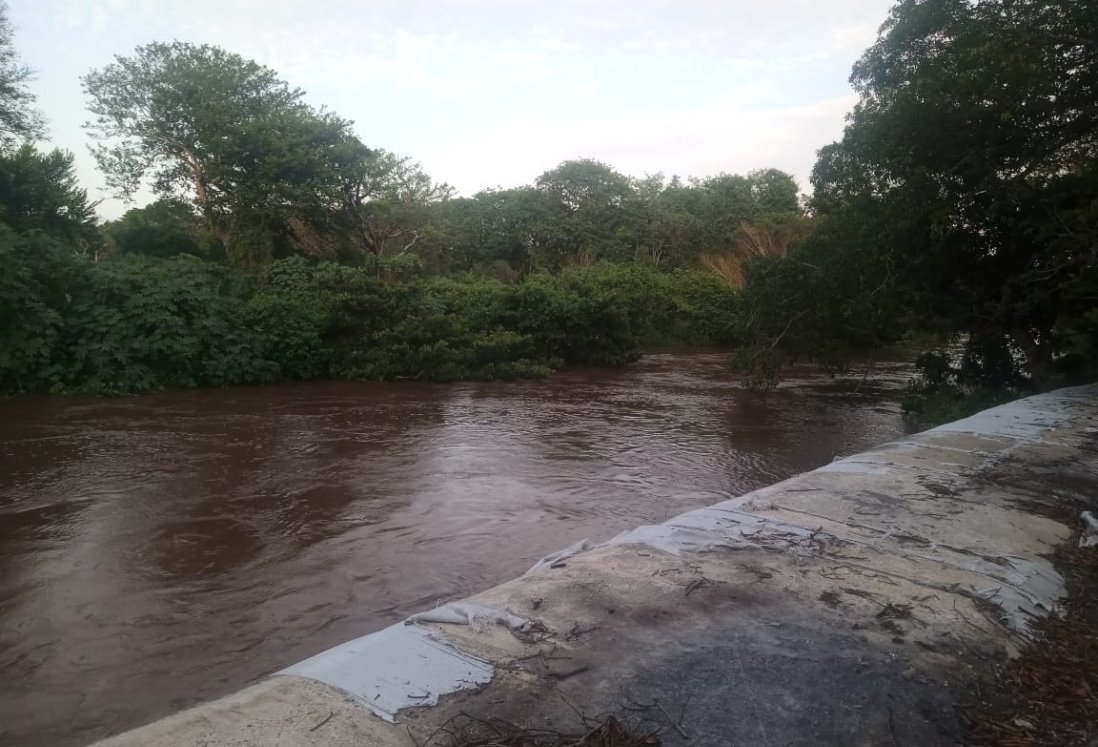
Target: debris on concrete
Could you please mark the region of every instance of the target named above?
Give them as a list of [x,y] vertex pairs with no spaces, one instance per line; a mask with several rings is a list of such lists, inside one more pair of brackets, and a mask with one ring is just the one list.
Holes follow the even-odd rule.
[[1084,526],[1079,542],[1079,547],[1091,547],[1098,546],[1098,520],[1091,511],[1084,511],[1080,514],[1080,518]]
[[492,625],[503,624],[512,629],[524,631],[529,629],[534,625],[533,621],[510,613],[505,610],[466,602],[452,602],[427,611],[414,614],[407,618],[405,624],[422,623],[433,623],[466,625],[478,632],[486,632]]
[[550,554],[546,556],[533,565],[526,573],[530,574],[556,567],[563,567],[563,561],[575,556],[590,549],[589,540],[585,538],[559,551]]
[[[1035,636],[1017,658],[997,665],[995,682],[973,692],[960,710],[968,728],[965,742],[972,747],[998,747],[1005,744],[1023,747],[1059,747],[1063,745],[1098,745],[1098,555],[1081,542],[1067,542],[1057,550],[1057,565],[1065,571],[1068,594],[1062,609],[1056,614],[1034,621]],[[1086,536],[1086,526],[1080,526],[1080,541]]]
[[548,727],[523,727],[499,718],[478,718],[461,712],[441,726],[421,747],[657,747],[662,743],[655,733],[635,734],[613,715],[607,715],[596,721],[582,718],[582,730],[561,731]]

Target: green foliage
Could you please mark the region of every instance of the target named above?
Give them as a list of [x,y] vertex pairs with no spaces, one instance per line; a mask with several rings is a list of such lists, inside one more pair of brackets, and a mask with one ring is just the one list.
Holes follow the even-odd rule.
[[[539,177],[534,186],[457,199],[410,160],[363,146],[345,120],[311,106],[272,70],[213,46],[153,43],[85,76],[97,159],[111,187],[127,198],[145,184],[160,198],[97,229],[93,207],[75,179],[71,154],[0,147],[0,392],[130,392],[315,378],[456,380],[543,376],[565,365],[620,365],[638,358],[643,346],[734,342],[737,293],[711,273],[687,269],[664,273],[658,266],[686,266],[701,222],[730,216],[717,185],[734,182],[738,216],[778,215],[796,208],[796,187],[788,175],[770,171],[688,186],[656,175],[635,181],[594,160],[569,161]],[[37,133],[24,85],[30,72],[16,64],[0,5],[0,138]],[[712,228],[727,243],[737,229]],[[468,272],[489,268],[493,277]]]
[[52,385],[51,371],[55,358],[60,357],[59,342],[65,322],[63,312],[80,279],[72,253],[53,240],[41,234],[19,235],[0,225],[0,265],[5,269],[0,274],[0,392],[17,392],[47,389]]
[[629,326],[641,347],[727,345],[735,344],[739,305],[737,293],[712,273],[699,270],[681,270],[662,272],[643,264],[602,264],[589,267],[573,268],[560,274],[558,281],[586,296],[610,299],[626,313]]
[[8,147],[17,141],[32,139],[44,135],[45,125],[40,113],[33,108],[35,98],[26,85],[33,77],[33,70],[20,62],[14,47],[12,26],[8,17],[7,2],[0,2],[0,146]]
[[274,259],[274,236],[269,221],[264,214],[239,208],[232,217],[231,229],[227,238],[227,252],[230,263],[238,270],[246,274],[257,275],[263,272]]
[[740,331],[744,344],[736,355],[754,385],[774,386],[782,368],[802,356],[839,370],[849,351],[876,348],[896,342],[906,329],[908,311],[901,299],[902,282],[894,268],[894,260],[879,248],[877,224],[831,216],[819,221],[811,235],[795,244],[785,256],[760,257],[746,264]]
[[96,264],[43,235],[0,233],[0,259],[8,271],[0,279],[0,393],[40,391],[138,392],[169,387],[223,386],[289,379],[336,378],[379,380],[429,379],[435,381],[543,376],[564,365],[620,365],[638,358],[641,346],[656,341],[728,342],[735,300],[730,289],[702,272],[664,273],[639,266],[578,268],[558,275],[538,274],[517,285],[483,277],[452,278],[424,277],[422,263],[412,255],[395,255],[359,268],[297,257],[274,261],[247,275],[188,254],[162,259],[130,256]]
[[630,179],[604,164],[590,159],[567,161],[538,177],[535,184],[545,209],[537,229],[538,241],[532,257],[538,266],[549,269],[559,269],[570,260],[584,254],[611,261],[620,261],[632,258],[635,247],[635,232],[640,206]]
[[[821,229],[785,260],[763,263],[744,295],[752,355],[781,364],[782,353],[841,356],[844,344],[878,345],[911,330],[959,336],[984,349],[1009,350],[1030,381],[1043,388],[1063,381],[1066,354],[1074,371],[1094,370],[1094,266],[1098,265],[1098,113],[1098,56],[1093,54],[1098,22],[1093,3],[1034,0],[905,0],[894,7],[878,39],[855,66],[852,81],[860,96],[841,141],[822,149],[814,171],[812,208],[826,218]],[[984,387],[1012,386],[1002,382],[1002,356],[981,356],[977,361]]]
[[661,173],[634,180],[599,162],[585,159],[568,161],[538,177],[536,185],[505,190],[488,190],[471,197],[436,204],[424,215],[431,216],[434,233],[416,245],[414,250],[429,258],[440,271],[476,270],[506,277],[602,262],[648,264],[665,268],[696,267],[700,255],[735,252],[744,222],[787,223],[802,216],[795,182],[789,174],[771,169],[740,176],[726,174],[685,184],[676,178],[666,181]]
[[231,384],[270,381],[279,375],[277,363],[261,359],[254,336],[243,324],[242,302],[221,291],[220,284],[230,282],[223,269],[185,256],[159,264],[142,260],[94,264],[86,269],[86,286],[65,306],[64,357],[56,361],[54,376],[58,388],[104,392],[144,391],[166,387],[220,386]]
[[12,150],[0,153],[0,221],[17,231],[39,230],[87,251],[94,251],[100,243],[93,206],[88,200],[86,191],[79,187],[75,174],[72,154],[61,150],[43,152],[28,143]]
[[[919,427],[929,427],[964,417],[1024,395],[1029,392],[1014,356],[996,340],[983,340],[973,339],[964,344],[959,357],[943,351],[924,353],[915,361],[916,375],[908,387],[901,404],[905,416]],[[996,373],[989,376],[989,370]]]
[[103,224],[102,229],[107,241],[107,252],[113,256],[140,256],[167,258],[183,254],[212,258],[220,256],[225,251],[202,227],[192,208],[182,201],[163,198],[143,207],[129,210],[120,219]]
[[0,256],[6,269],[0,289],[3,325],[0,330],[0,386],[5,393],[51,390],[110,392],[144,391],[155,388],[229,384],[269,380],[278,376],[278,365],[259,357],[253,337],[243,324],[244,305],[229,291],[233,282],[222,267],[185,257],[162,263],[143,261],[95,262],[40,234],[16,235],[6,231],[0,235]]
[[[128,197],[148,178],[157,195],[190,200],[211,231],[228,245],[236,211],[258,216],[256,223],[275,233],[289,220],[320,221],[342,197],[344,171],[363,160],[367,152],[350,131],[350,122],[304,104],[302,91],[290,87],[270,69],[216,47],[175,42],[139,46],[131,57],[117,56],[114,63],[88,74],[83,80],[94,119],[87,126],[99,142],[93,150],[111,188]],[[255,246],[248,246],[246,254],[254,254]]]
[[370,152],[343,171],[340,210],[332,219],[333,229],[347,238],[357,254],[384,256],[389,242],[401,242],[405,251],[427,233],[432,222],[431,206],[449,200],[454,190],[447,185],[435,183],[416,162],[381,149]]
[[1083,270],[1068,284],[1062,290],[1060,311],[1053,331],[1061,354],[1057,361],[1059,372],[1067,383],[1095,380],[1098,376],[1098,266],[1092,265]]
[[540,225],[544,222],[547,209],[541,194],[531,186],[516,189],[483,191],[471,198],[460,198],[440,206],[434,210],[449,227],[450,236],[444,251],[445,263],[444,269],[450,271],[481,269],[502,261],[509,270],[519,275],[532,270],[540,236]]

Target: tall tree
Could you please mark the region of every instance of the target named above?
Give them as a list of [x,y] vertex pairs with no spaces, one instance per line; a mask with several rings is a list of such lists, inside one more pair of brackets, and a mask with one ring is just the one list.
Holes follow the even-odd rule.
[[666,183],[662,174],[654,174],[636,182],[636,191],[643,208],[643,222],[638,239],[639,257],[659,266],[684,266],[696,260],[701,246],[700,193],[699,189],[683,185],[677,177]]
[[92,150],[109,183],[122,197],[129,197],[147,180],[159,196],[189,199],[218,238],[227,245],[243,230],[276,224],[303,215],[314,215],[338,204],[342,170],[367,152],[350,131],[351,123],[330,113],[313,109],[303,101],[303,92],[286,84],[271,69],[216,47],[175,42],[139,46],[131,57],[116,56],[115,62],[82,78],[94,119],[86,125],[98,143]]
[[768,214],[799,212],[797,184],[791,175],[776,169],[751,171],[748,175],[722,173],[705,179],[692,179],[693,187],[698,190],[695,200],[695,208],[703,229],[699,237],[700,249],[717,254],[733,250],[738,240],[741,226]]
[[590,159],[579,159],[565,162],[539,176],[534,184],[545,200],[546,216],[541,226],[542,237],[539,258],[546,267],[555,268],[579,258],[625,260],[633,258],[637,248],[636,239],[641,220],[639,200],[631,179],[603,163]]
[[756,205],[758,213],[796,213],[800,211],[800,206],[797,183],[791,174],[777,169],[770,168],[757,170],[750,172],[747,177],[749,186]]
[[0,0],[0,145],[10,145],[14,142],[42,137],[45,130],[44,120],[39,112],[33,108],[35,97],[26,86],[33,77],[33,71],[21,62],[14,46],[14,32],[8,16],[7,3]]
[[[915,327],[964,336],[993,371],[1014,353],[1021,354],[1027,374],[1038,384],[1051,380],[1063,343],[1056,330],[1087,315],[1081,281],[1098,262],[1098,21],[1098,5],[1067,0],[906,0],[895,5],[876,42],[854,66],[852,81],[860,97],[840,142],[823,149],[813,174],[813,206],[830,227],[811,262],[822,277],[832,265],[838,277],[849,258],[857,258],[861,284],[847,284],[847,291],[857,293],[863,318],[868,307],[889,311],[896,331]],[[771,310],[778,317],[799,313],[793,304]]]

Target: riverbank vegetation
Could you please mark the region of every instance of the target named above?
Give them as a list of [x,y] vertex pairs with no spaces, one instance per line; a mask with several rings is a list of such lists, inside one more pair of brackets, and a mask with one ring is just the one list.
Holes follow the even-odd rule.
[[914,412],[942,419],[1011,395],[1094,379],[1098,373],[1098,88],[1098,16],[1094,4],[1057,0],[911,0],[895,5],[874,44],[855,65],[851,79],[859,98],[840,141],[822,149],[812,175],[814,231],[786,255],[749,264],[744,299],[744,359],[758,377],[772,376],[790,357],[805,355],[824,361],[841,360],[846,350],[891,343],[906,335],[924,340],[919,375],[907,402]]
[[804,221],[793,178],[775,170],[686,181],[654,175],[635,180],[591,159],[565,162],[527,186],[459,198],[410,160],[361,143],[347,120],[309,106],[274,71],[212,46],[150,44],[85,77],[99,164],[111,187],[126,196],[146,185],[157,199],[105,224],[97,222],[93,206],[75,179],[71,154],[35,148],[42,121],[28,109],[27,70],[15,66],[7,76],[22,98],[8,104],[21,115],[8,129],[12,144],[0,154],[0,200],[4,205],[0,244],[0,392],[137,392],[169,387],[224,386],[289,379],[444,380],[542,376],[565,365],[619,365],[636,359],[646,346],[729,345],[735,342],[736,284],[700,265],[699,257],[731,255],[742,229],[778,233]]
[[18,235],[6,230],[0,237],[0,260],[7,270],[0,284],[0,311],[7,319],[0,359],[0,386],[7,392],[55,391],[132,392],[169,387],[224,386],[290,379],[441,380],[539,377],[565,365],[619,365],[636,359],[644,345],[726,343],[735,297],[714,275],[696,271],[657,272],[648,268],[613,265],[570,268],[555,274],[535,273],[516,283],[475,275],[444,277],[427,275],[418,257],[401,255],[351,266],[296,256],[272,261],[258,274],[241,274],[228,265],[184,254],[166,259],[135,257],[96,262],[74,253],[69,245],[38,234]]
[[567,365],[614,365],[634,360],[645,347],[674,344],[729,346],[754,385],[773,384],[787,364],[801,357],[836,367],[868,349],[919,339],[919,375],[906,406],[928,418],[1098,374],[1098,56],[1098,18],[1088,4],[1057,0],[905,0],[894,7],[876,42],[854,66],[852,81],[860,97],[841,141],[821,149],[806,198],[790,175],[774,169],[699,178],[631,177],[590,158],[567,161],[524,186],[460,196],[409,159],[361,141],[351,121],[312,106],[274,71],[219,48],[175,42],[143,46],[84,77],[96,159],[111,188],[124,197],[151,189],[155,201],[103,223],[74,174],[72,155],[35,146],[45,131],[5,20],[0,33],[0,392],[67,391],[119,392],[313,378],[448,380],[537,376]]

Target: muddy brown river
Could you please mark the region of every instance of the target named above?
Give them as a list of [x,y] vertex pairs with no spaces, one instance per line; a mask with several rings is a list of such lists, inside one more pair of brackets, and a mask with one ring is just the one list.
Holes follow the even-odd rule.
[[772,393],[752,393],[739,387],[722,354],[663,354],[621,370],[569,371],[542,381],[453,385],[321,383],[163,394],[124,399],[40,398],[0,401],[0,745],[81,745],[223,694],[335,644],[393,623],[413,611],[493,585],[525,571],[537,558],[585,537],[597,540],[762,486],[897,436],[904,429],[894,397],[904,372],[901,364],[879,364],[838,380],[803,371]]

